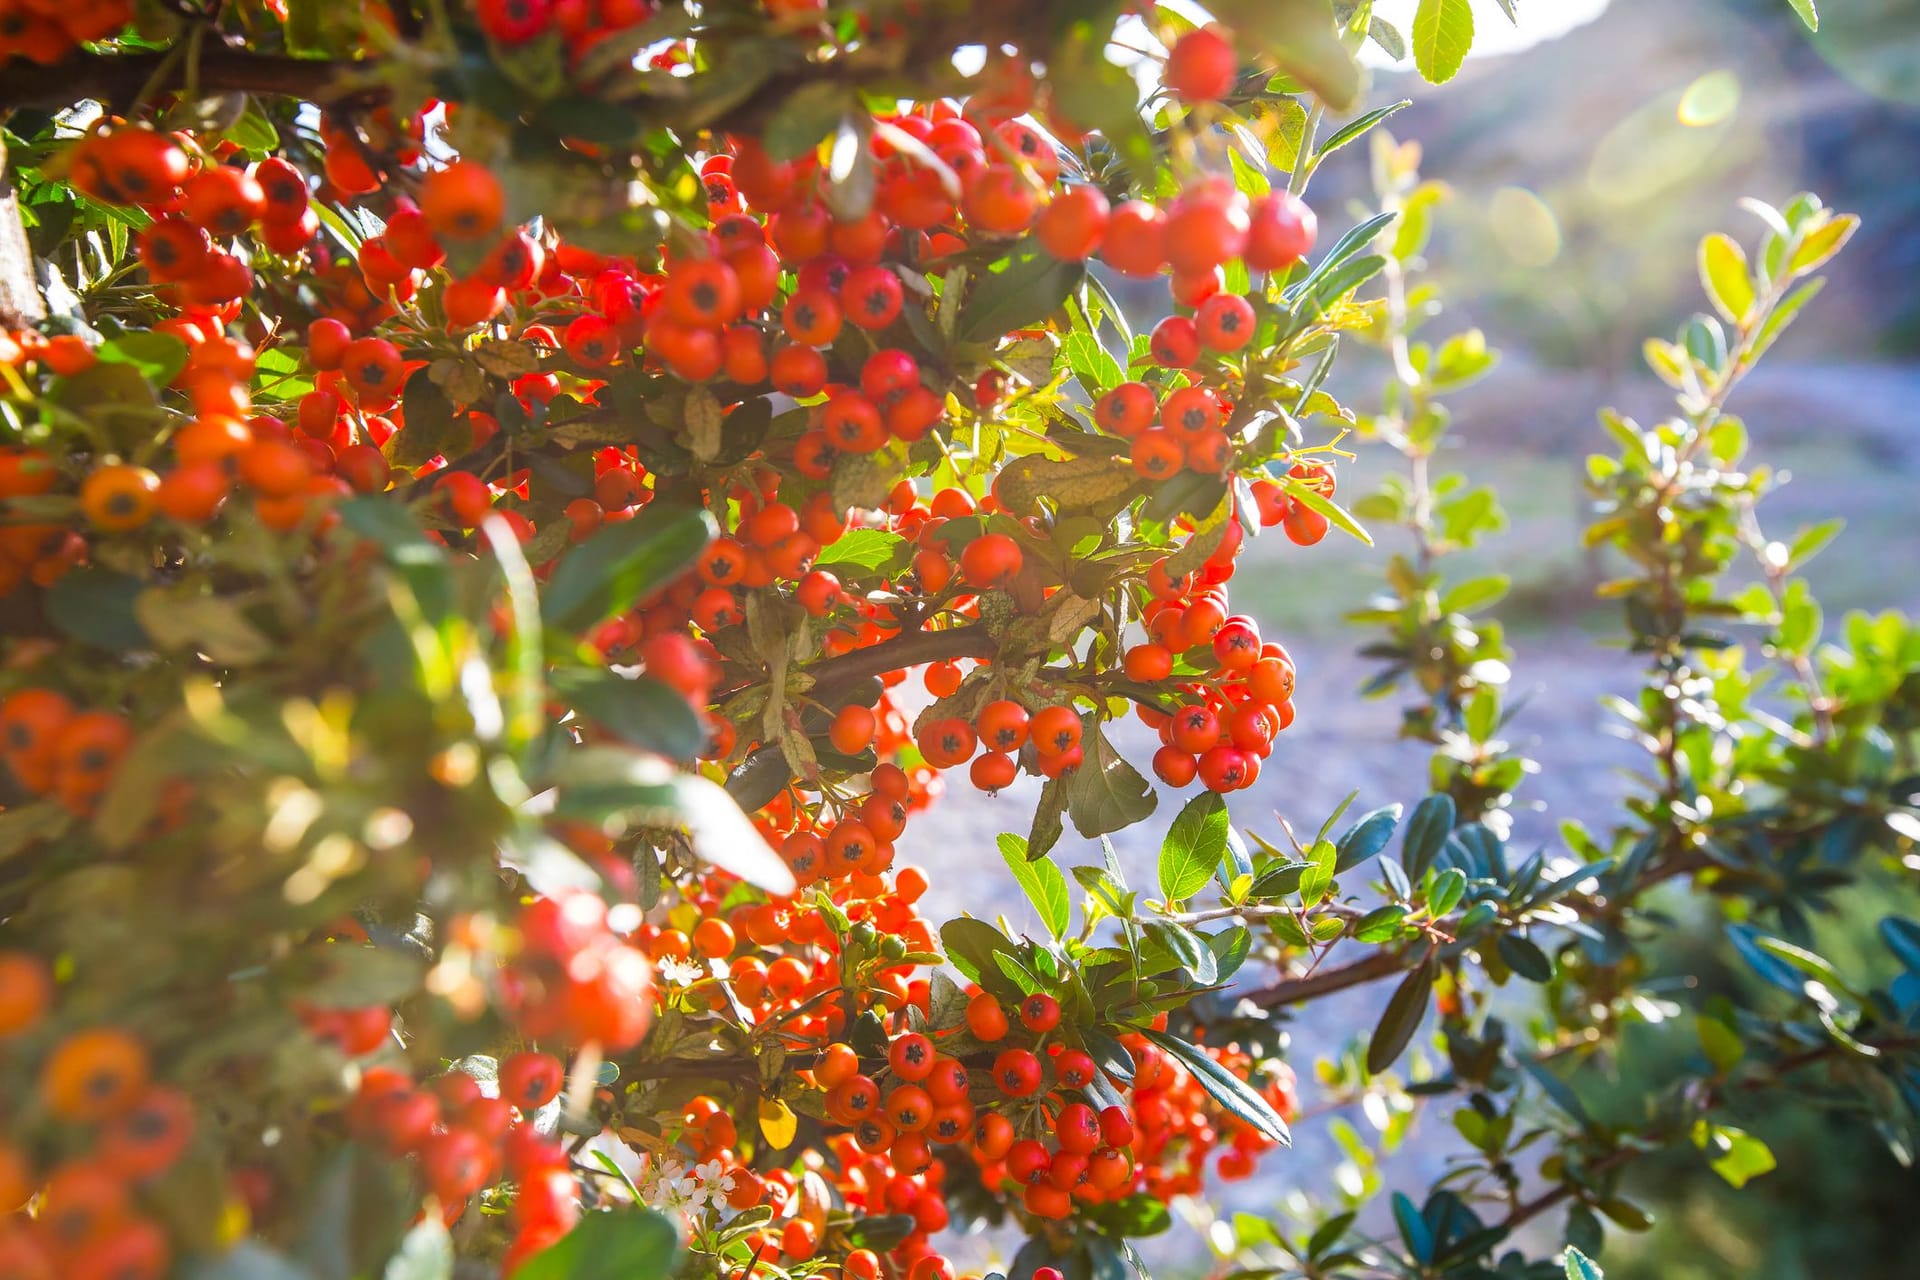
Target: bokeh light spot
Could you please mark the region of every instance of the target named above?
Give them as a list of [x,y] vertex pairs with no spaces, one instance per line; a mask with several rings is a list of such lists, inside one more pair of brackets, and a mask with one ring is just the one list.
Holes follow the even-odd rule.
[[1741,95],[1740,81],[1734,72],[1723,69],[1705,74],[1692,82],[1682,94],[1677,112],[1680,123],[1690,127],[1704,127],[1719,124],[1731,118],[1738,106]]
[[1490,200],[1489,219],[1497,242],[1508,258],[1517,265],[1528,267],[1543,267],[1558,258],[1563,242],[1559,220],[1544,200],[1530,189],[1517,186],[1503,186],[1494,192]]

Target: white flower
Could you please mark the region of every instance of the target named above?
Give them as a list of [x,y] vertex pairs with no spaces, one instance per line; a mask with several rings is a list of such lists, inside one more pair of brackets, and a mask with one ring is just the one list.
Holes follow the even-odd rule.
[[722,1161],[716,1159],[697,1165],[692,1174],[701,1184],[708,1198],[715,1208],[722,1207],[735,1188],[735,1182],[728,1172],[727,1167]]
[[667,984],[684,987],[689,986],[707,976],[705,970],[701,967],[673,957],[662,957],[655,962],[656,972]]
[[649,1170],[648,1178],[642,1186],[643,1194],[659,1207],[696,1210],[703,1206],[705,1194],[679,1162],[669,1158],[663,1158]]

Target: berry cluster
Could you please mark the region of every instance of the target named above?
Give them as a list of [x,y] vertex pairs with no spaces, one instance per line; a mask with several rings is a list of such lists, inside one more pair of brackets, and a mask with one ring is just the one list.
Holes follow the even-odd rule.
[[113,711],[76,709],[66,696],[47,688],[23,688],[0,700],[0,757],[16,782],[33,794],[51,796],[76,816],[88,813],[113,780],[115,769],[133,743],[134,730],[125,717]]
[[126,26],[134,16],[133,0],[0,0],[0,65],[15,58],[42,64],[52,65],[75,52],[80,44],[107,38]]
[[[118,1025],[92,1025],[50,1038],[44,1028],[57,994],[53,974],[38,956],[0,951],[0,1052],[37,1068],[36,1096],[0,1102],[5,1137],[0,1139],[0,1233],[0,1271],[19,1280],[162,1280],[173,1261],[173,1246],[146,1197],[156,1182],[185,1155],[195,1130],[195,1107],[184,1094],[152,1079],[149,1047],[140,1035]],[[37,1207],[31,1217],[15,1212],[37,1195]]]

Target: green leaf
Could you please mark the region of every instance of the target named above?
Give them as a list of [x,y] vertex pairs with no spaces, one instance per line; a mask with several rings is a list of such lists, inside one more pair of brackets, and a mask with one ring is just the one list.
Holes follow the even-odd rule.
[[1172,1213],[1160,1199],[1146,1194],[1132,1194],[1122,1199],[1095,1206],[1087,1210],[1087,1216],[1109,1235],[1118,1238],[1140,1238],[1166,1233],[1173,1225]]
[[1798,569],[1820,553],[1845,528],[1845,519],[1833,518],[1807,527],[1794,536],[1789,548],[1788,568]]
[[1062,261],[1045,252],[1031,236],[1013,246],[1004,269],[980,275],[961,310],[957,334],[961,341],[986,341],[1041,322],[1059,308],[1087,274],[1083,263]]
[[148,331],[130,331],[103,343],[96,354],[102,363],[127,365],[135,369],[149,382],[157,386],[167,386],[184,369],[188,356],[187,344],[171,334]]
[[1066,781],[1066,809],[1078,833],[1089,839],[1114,832],[1148,817],[1157,806],[1157,796],[1139,772],[1112,745],[1097,723],[1088,722],[1083,731],[1083,762]]
[[1920,974],[1920,925],[1911,920],[1897,916],[1889,916],[1881,920],[1878,928],[1882,939],[1904,968],[1911,973]]
[[909,1214],[891,1214],[859,1218],[845,1228],[843,1234],[848,1248],[865,1248],[883,1252],[895,1248],[916,1230],[916,1220]]
[[1422,875],[1442,848],[1455,823],[1456,815],[1455,804],[1450,794],[1436,793],[1423,799],[1415,808],[1403,832],[1402,860],[1410,876],[1416,878]]
[[1150,921],[1144,926],[1146,934],[1157,941],[1178,959],[1181,966],[1195,983],[1205,986],[1213,985],[1218,979],[1218,961],[1213,952],[1199,936],[1185,926],[1173,921]]
[[1443,613],[1469,613],[1489,606],[1504,598],[1510,589],[1511,578],[1503,574],[1494,574],[1462,582],[1447,590],[1439,602]]
[[1818,32],[1819,20],[1814,0],[1787,0],[1809,31]]
[[1062,814],[1065,807],[1068,778],[1049,778],[1043,786],[1035,807],[1033,821],[1027,841],[1027,855],[1030,860],[1045,857],[1057,843],[1063,832]]
[[1519,1057],[1519,1064],[1539,1085],[1544,1093],[1559,1107],[1584,1127],[1590,1123],[1590,1117],[1572,1088],[1552,1072],[1544,1062],[1530,1057]]
[[1288,1126],[1261,1094],[1245,1081],[1227,1070],[1190,1042],[1168,1033],[1149,1029],[1141,1034],[1177,1058],[1201,1086],[1227,1110],[1273,1140],[1284,1145],[1291,1145]]
[[941,925],[940,936],[942,948],[950,962],[970,979],[990,986],[998,980],[999,971],[996,955],[1003,954],[1014,956],[1012,941],[990,923],[968,917],[958,917]]
[[1745,1046],[1738,1033],[1729,1022],[1703,1013],[1696,1020],[1696,1030],[1703,1050],[1717,1072],[1725,1074],[1745,1056]]
[[1470,0],[1420,0],[1412,22],[1411,40],[1415,63],[1423,77],[1430,83],[1441,84],[1453,78],[1459,70],[1473,42],[1474,24]]
[[1366,1070],[1372,1074],[1378,1074],[1386,1070],[1403,1052],[1425,1019],[1437,972],[1436,963],[1429,957],[1403,979],[1392,995],[1370,1040],[1366,1055]]
[[402,579],[425,620],[437,623],[451,607],[452,586],[445,549],[428,538],[420,526],[402,505],[383,497],[368,496],[350,499],[335,506],[344,528],[376,544],[388,566]]
[[1855,215],[1848,214],[1835,217],[1809,232],[1794,253],[1788,265],[1791,272],[1797,275],[1813,271],[1831,259],[1851,238],[1860,225],[1860,219]]
[[610,524],[570,550],[557,564],[543,597],[543,617],[549,626],[576,636],[669,584],[681,572],[690,566],[719,530],[713,516],[704,509],[655,501],[632,519]]
[[1365,113],[1337,131],[1317,148],[1317,156],[1323,157],[1355,141],[1378,124],[1411,105],[1411,100],[1403,99],[1395,103]]
[[1337,856],[1333,867],[1336,874],[1346,871],[1375,856],[1386,846],[1400,819],[1403,809],[1398,803],[1376,809],[1366,814],[1350,827],[1337,841]]
[[773,894],[792,893],[796,887],[791,870],[767,842],[726,789],[702,775],[679,772],[659,756],[622,747],[590,746],[565,754],[549,779],[558,788],[552,811],[555,816],[598,821],[617,814],[640,825],[675,826],[687,831],[694,854],[703,860]]
[[676,1229],[667,1217],[649,1209],[624,1208],[585,1213],[577,1225],[554,1245],[532,1256],[515,1272],[516,1280],[664,1280],[672,1274],[680,1250]]
[[819,79],[805,82],[785,99],[768,120],[762,139],[769,156],[777,161],[796,160],[813,150],[852,112],[859,108],[858,96],[851,86],[836,80]]
[[1345,509],[1310,486],[1289,476],[1282,481],[1288,493],[1294,500],[1323,516],[1333,525],[1368,546],[1374,545],[1371,536]]
[[1357,99],[1360,89],[1359,65],[1341,42],[1331,0],[1211,0],[1206,9],[1226,24],[1263,45],[1281,71],[1314,91],[1330,108],[1343,111]]
[[1800,971],[1762,945],[1763,941],[1776,941],[1766,938],[1750,925],[1732,924],[1727,927],[1727,933],[1735,948],[1756,974],[1772,985],[1797,996],[1805,995],[1806,982]]
[[1219,794],[1209,791],[1196,796],[1185,805],[1175,819],[1162,843],[1158,865],[1158,881],[1166,901],[1171,904],[1191,897],[1208,883],[1227,852],[1230,823],[1224,800]]
[[1713,1125],[1703,1119],[1696,1122],[1693,1136],[1696,1146],[1715,1154],[1710,1167],[1735,1189],[1743,1188],[1748,1182],[1775,1169],[1778,1162],[1765,1142],[1742,1129],[1721,1125]]
[[1062,353],[1068,366],[1089,396],[1098,396],[1123,381],[1123,372],[1117,359],[1090,333],[1076,331],[1068,335],[1062,345]]
[[1063,935],[1070,921],[1070,891],[1064,874],[1057,865],[1047,859],[1029,860],[1026,838],[1004,832],[998,838],[997,844],[1003,859],[1035,909],[1041,921],[1056,939]]
[[1436,1244],[1432,1229],[1410,1199],[1403,1193],[1396,1192],[1392,1197],[1391,1206],[1394,1219],[1402,1237],[1416,1261],[1424,1263],[1432,1260]]
[[1407,907],[1397,904],[1389,904],[1372,910],[1355,922],[1352,936],[1358,941],[1369,943],[1380,943],[1392,941],[1400,935],[1402,923],[1409,913]]
[[89,566],[70,571],[46,590],[41,600],[48,620],[68,638],[102,649],[121,652],[147,648],[150,640],[138,621],[137,602],[144,586],[139,579],[104,568]]
[[1396,26],[1376,16],[1369,19],[1368,35],[1378,47],[1396,62],[1404,61],[1409,56],[1405,39]]
[[1334,880],[1337,849],[1330,841],[1316,840],[1306,853],[1307,866],[1303,871],[1299,886],[1300,899],[1308,907],[1314,906],[1325,897]]
[[1464,894],[1466,886],[1466,874],[1457,867],[1448,867],[1436,876],[1429,892],[1427,908],[1431,915],[1436,918],[1445,916],[1456,906]]
[[626,676],[601,668],[565,667],[554,670],[548,680],[556,692],[579,713],[628,744],[674,758],[691,761],[706,744],[710,736],[701,716],[681,694],[655,678]]
[[1755,292],[1744,252],[1730,236],[1717,232],[1704,237],[1700,243],[1698,259],[1699,276],[1708,298],[1724,318],[1736,324],[1742,323],[1752,310],[1755,300]]
[[447,1228],[438,1215],[429,1213],[407,1233],[399,1249],[386,1265],[382,1280],[449,1280],[453,1272],[454,1256],[452,1240]]
[[293,977],[300,1001],[319,1009],[358,1009],[376,1005],[397,1003],[418,991],[427,967],[419,955],[393,947],[337,944],[307,954],[311,976]]
[[882,530],[862,528],[849,531],[823,549],[815,561],[816,568],[832,569],[850,565],[868,571],[877,571],[899,567],[910,559],[911,549],[903,535]]
[[[1597,1264],[1576,1248],[1569,1246],[1565,1251],[1564,1262],[1566,1280],[1603,1280],[1603,1272]],[[1807,0],[1796,0],[1804,4]]]
[[395,467],[417,467],[440,455],[457,456],[471,444],[471,427],[468,418],[456,415],[453,403],[444,389],[432,378],[430,368],[420,368],[409,378],[401,393],[406,425],[385,444],[383,451]]
[[384,1265],[400,1242],[418,1198],[405,1195],[408,1177],[402,1169],[369,1152],[350,1145],[340,1147],[308,1182],[308,1197],[293,1253],[305,1272],[318,1280],[354,1280]]
[[1530,940],[1515,934],[1500,934],[1496,942],[1496,948],[1501,958],[1513,972],[1532,982],[1543,983],[1550,981],[1553,973],[1552,961],[1541,948]]

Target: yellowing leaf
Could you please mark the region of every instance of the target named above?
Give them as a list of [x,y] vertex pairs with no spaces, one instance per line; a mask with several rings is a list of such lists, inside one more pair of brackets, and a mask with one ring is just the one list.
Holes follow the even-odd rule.
[[1755,295],[1745,254],[1737,243],[1723,233],[1714,233],[1704,238],[1700,243],[1698,268],[1702,284],[1710,300],[1723,317],[1736,324],[1744,324],[1752,311]]
[[797,1117],[790,1107],[779,1099],[763,1098],[758,1105],[758,1120],[760,1131],[767,1142],[777,1150],[785,1150],[794,1142],[797,1132]]

